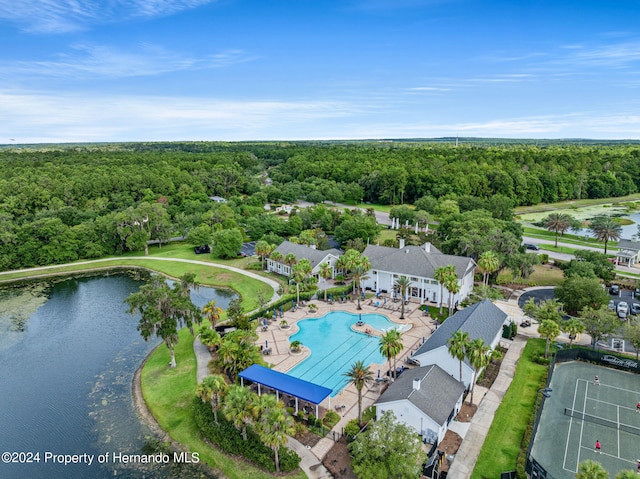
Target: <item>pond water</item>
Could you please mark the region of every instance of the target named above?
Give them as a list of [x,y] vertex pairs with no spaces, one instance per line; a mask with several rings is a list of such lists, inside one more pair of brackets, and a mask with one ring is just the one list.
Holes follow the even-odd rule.
[[[111,478],[176,477],[176,471],[169,466],[145,470],[141,467],[121,464],[82,464],[59,465],[45,460],[45,453],[98,455],[110,453],[140,454],[151,434],[136,415],[131,395],[132,376],[145,357],[161,341],[155,340],[145,342],[136,329],[137,320],[126,312],[125,298],[143,283],[139,280],[124,274],[40,282],[0,289],[0,452],[39,453],[39,461],[27,464],[0,464],[0,478]],[[233,297],[233,293],[201,287],[193,302],[201,306],[213,298],[224,309]],[[179,477],[195,477],[196,471],[184,469]]]

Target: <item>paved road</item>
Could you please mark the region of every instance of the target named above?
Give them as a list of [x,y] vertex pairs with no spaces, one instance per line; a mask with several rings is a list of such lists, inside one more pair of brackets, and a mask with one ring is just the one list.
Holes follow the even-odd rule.
[[[545,245],[554,245],[556,241],[523,236],[523,242],[539,245],[541,250],[537,252],[539,254],[543,252],[549,255],[550,258],[565,261],[570,261],[574,256],[570,254],[557,252],[543,249]],[[603,248],[598,248],[561,242],[559,240],[558,245],[581,250],[589,250],[603,253]],[[640,274],[640,267],[629,267],[621,265],[616,265],[616,271],[623,273],[629,273]]]

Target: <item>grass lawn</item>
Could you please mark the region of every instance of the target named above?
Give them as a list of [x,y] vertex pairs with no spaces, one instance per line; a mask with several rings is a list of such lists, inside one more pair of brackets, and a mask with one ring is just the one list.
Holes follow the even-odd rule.
[[547,368],[532,361],[533,357],[545,351],[545,339],[530,339],[524,349],[521,357],[518,361],[514,378],[497,411],[485,440],[472,475],[470,479],[497,478],[502,472],[516,470],[516,462],[521,449],[521,444],[526,430],[530,422],[539,388],[544,387],[547,376]]
[[[191,404],[196,391],[196,361],[193,349],[193,339],[187,329],[182,329],[179,334],[180,340],[175,350],[177,367],[173,369],[168,367],[170,357],[168,349],[162,344],[150,355],[141,372],[141,379],[143,395],[150,410],[161,426],[172,438],[193,452],[199,452],[201,461],[220,471],[229,479],[266,479],[275,477],[269,473],[256,468],[241,460],[226,455],[207,444],[201,437],[193,416]],[[295,479],[303,479],[307,476],[299,469],[296,473],[284,476]]]
[[631,195],[621,197],[609,198],[589,199],[573,200],[547,204],[541,204],[529,206],[523,206],[515,208],[515,214],[524,214],[542,211],[551,211],[559,209],[574,208],[586,206],[611,204],[620,203],[631,202],[640,200],[640,194],[636,193]]
[[517,279],[515,282],[511,273],[507,270],[500,273],[498,277],[498,284],[519,283],[525,281],[527,285],[534,286],[558,286],[564,279],[563,272],[557,267],[550,265],[534,265],[534,273],[526,280]]

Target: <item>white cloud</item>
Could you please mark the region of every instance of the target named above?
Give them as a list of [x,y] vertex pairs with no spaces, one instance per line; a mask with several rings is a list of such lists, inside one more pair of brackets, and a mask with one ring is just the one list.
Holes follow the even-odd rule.
[[18,25],[26,31],[34,33],[62,33],[85,29],[92,25],[108,23],[118,20],[141,17],[156,17],[170,15],[177,12],[198,7],[217,0],[113,0],[108,2],[96,0],[0,0],[0,19],[5,19]]
[[26,61],[7,63],[0,62],[0,71],[8,76],[28,75],[79,78],[96,76],[114,78],[155,75],[170,72],[189,70],[198,70],[223,67],[256,59],[247,55],[242,50],[227,50],[199,58],[178,52],[170,51],[156,45],[142,44],[125,51],[118,50],[108,46],[91,44],[75,44],[70,52],[61,54],[52,60]]

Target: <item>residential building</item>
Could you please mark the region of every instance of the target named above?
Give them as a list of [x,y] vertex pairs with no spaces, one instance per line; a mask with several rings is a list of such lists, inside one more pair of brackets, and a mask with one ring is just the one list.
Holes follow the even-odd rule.
[[392,410],[398,421],[411,427],[429,443],[439,442],[443,440],[449,424],[460,410],[463,401],[465,386],[437,365],[431,365],[405,370],[387,389],[375,403],[377,419],[386,411]]
[[618,243],[618,250],[616,253],[616,263],[626,265],[630,267],[636,263],[640,261],[640,241],[623,239],[620,239]]
[[[480,338],[493,349],[498,345],[503,331],[502,326],[508,323],[509,319],[506,313],[496,306],[488,298],[463,309],[446,319],[424,343],[410,356],[422,365],[436,364],[450,375],[458,379],[460,375],[460,361],[452,357],[449,352],[448,345],[449,340],[456,331],[460,331],[468,333],[470,341]],[[462,363],[462,382],[468,389],[472,381],[474,369],[466,359]]]
[[453,304],[457,304],[466,299],[473,289],[474,270],[477,264],[470,258],[444,254],[428,242],[422,246],[405,246],[401,241],[401,248],[396,248],[373,245],[368,245],[362,254],[368,258],[372,266],[367,278],[362,281],[362,287],[375,291],[392,294],[395,283],[399,277],[404,276],[410,278],[411,284],[407,292],[407,299],[417,299],[421,304],[427,302],[448,304],[449,298],[449,291],[445,288],[441,288],[439,283],[435,278],[435,272],[437,268],[453,265],[458,276],[459,292],[452,297]]
[[298,261],[304,258],[308,259],[312,268],[312,275],[317,277],[320,273],[320,264],[327,262],[331,267],[332,272],[331,278],[335,277],[335,269],[336,263],[342,252],[337,249],[321,250],[305,245],[284,241],[274,251],[281,253],[282,259],[278,262],[268,257],[266,268],[270,271],[286,276],[290,276],[291,271],[291,267],[283,262],[286,255],[292,253]]

